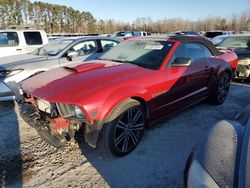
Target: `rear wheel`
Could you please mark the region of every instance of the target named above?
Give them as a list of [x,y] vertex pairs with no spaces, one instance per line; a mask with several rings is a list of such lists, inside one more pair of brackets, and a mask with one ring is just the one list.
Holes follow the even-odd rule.
[[226,99],[229,92],[230,86],[230,84],[231,78],[229,74],[225,72],[223,72],[216,84],[214,90],[211,94],[209,98],[209,100],[212,104],[219,105],[223,103]]
[[137,145],[141,139],[145,126],[146,121],[145,117],[145,111],[142,105],[138,101],[131,99],[127,99],[119,104],[112,112],[109,118],[107,123],[103,125],[102,131],[100,135],[100,145],[106,152],[110,153],[115,156],[123,156],[131,152]]

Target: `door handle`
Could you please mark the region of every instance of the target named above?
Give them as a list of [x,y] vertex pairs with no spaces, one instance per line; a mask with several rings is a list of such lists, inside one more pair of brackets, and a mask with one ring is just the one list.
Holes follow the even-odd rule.
[[22,51],[22,49],[16,49],[16,51]]

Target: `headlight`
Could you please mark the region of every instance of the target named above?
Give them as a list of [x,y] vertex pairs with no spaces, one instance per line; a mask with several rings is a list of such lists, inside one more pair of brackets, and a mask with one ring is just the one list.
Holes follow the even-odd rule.
[[188,174],[187,185],[188,188],[198,188],[202,187],[213,188],[219,188],[219,187],[215,181],[213,179],[207,172],[200,164],[197,160],[193,160],[190,166]]
[[56,103],[57,108],[60,114],[63,118],[70,118],[75,117],[81,119],[85,119],[86,117],[82,110],[81,109],[81,108],[75,105],[68,104]]
[[12,70],[4,70],[0,71],[0,76],[5,77],[14,75],[19,73],[23,71],[23,69],[14,69]]

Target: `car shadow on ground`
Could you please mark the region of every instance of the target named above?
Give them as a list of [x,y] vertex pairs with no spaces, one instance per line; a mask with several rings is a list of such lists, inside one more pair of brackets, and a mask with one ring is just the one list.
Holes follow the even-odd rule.
[[[22,165],[21,148],[20,139],[19,126],[16,113],[14,109],[14,103],[13,101],[11,102],[0,102],[0,107],[1,111],[0,118],[0,170],[0,187],[18,187],[18,188],[22,187]],[[8,122],[8,124],[7,124],[3,122]]]

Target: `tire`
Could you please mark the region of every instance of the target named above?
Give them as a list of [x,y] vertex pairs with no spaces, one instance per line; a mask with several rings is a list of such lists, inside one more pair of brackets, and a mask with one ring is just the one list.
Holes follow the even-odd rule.
[[209,101],[211,104],[218,105],[223,104],[226,99],[229,92],[230,86],[231,77],[230,76],[227,72],[223,72],[220,77],[218,81],[217,81],[213,90],[209,97]]
[[57,136],[57,137],[51,134],[50,132],[44,131],[40,129],[36,129],[41,139],[44,141],[48,144],[52,146],[57,148],[61,148],[61,147],[65,146],[66,142],[66,140],[61,136]]
[[111,113],[107,121],[103,126],[99,139],[99,143],[102,150],[117,157],[123,156],[129,153],[134,150],[137,145],[140,141],[145,127],[146,121],[146,115],[144,107],[142,106],[140,102],[133,99],[127,99],[118,104]]

